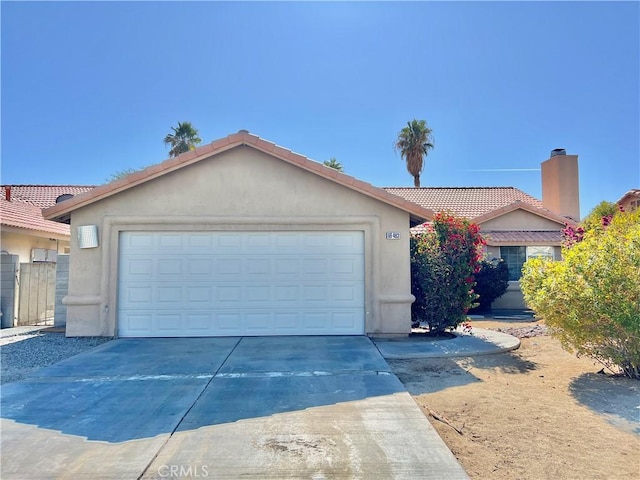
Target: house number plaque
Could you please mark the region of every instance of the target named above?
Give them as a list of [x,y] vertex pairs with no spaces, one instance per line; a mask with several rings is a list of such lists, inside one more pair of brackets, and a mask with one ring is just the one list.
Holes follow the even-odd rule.
[[386,239],[389,240],[399,240],[400,238],[400,233],[398,232],[386,232]]

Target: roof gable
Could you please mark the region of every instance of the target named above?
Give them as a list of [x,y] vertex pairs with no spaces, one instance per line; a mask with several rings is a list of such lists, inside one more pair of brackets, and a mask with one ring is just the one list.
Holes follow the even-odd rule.
[[263,139],[244,130],[190,151],[117,180],[55,205],[43,211],[45,218],[57,221],[66,221],[73,211],[167,174],[240,146],[250,147],[290,164],[409,213],[414,221],[419,222],[433,218],[433,211],[338,171]]
[[640,198],[640,189],[631,189],[622,196],[616,203],[617,204],[621,204],[625,203],[628,199],[639,198]]
[[566,223],[575,223],[570,219],[560,216],[542,208],[538,208],[527,203],[518,200],[510,204],[502,207],[501,207],[475,218],[473,222],[480,224],[517,210],[523,210],[528,212],[555,222],[559,224],[559,228]]

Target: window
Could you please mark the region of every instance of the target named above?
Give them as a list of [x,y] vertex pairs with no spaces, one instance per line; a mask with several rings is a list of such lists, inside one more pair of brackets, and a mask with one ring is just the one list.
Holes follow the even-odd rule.
[[544,258],[555,259],[554,252],[554,247],[550,246],[504,246],[500,248],[500,255],[506,264],[509,270],[509,281],[518,281],[521,276],[522,266],[527,259],[537,257]]
[[554,259],[554,251],[553,247],[549,246],[526,246],[526,255],[527,259],[536,257],[543,258],[548,258],[552,260]]
[[522,267],[526,259],[526,247],[522,246],[510,246],[508,247],[500,247],[500,255],[508,267],[509,273],[509,281],[516,281],[520,279]]

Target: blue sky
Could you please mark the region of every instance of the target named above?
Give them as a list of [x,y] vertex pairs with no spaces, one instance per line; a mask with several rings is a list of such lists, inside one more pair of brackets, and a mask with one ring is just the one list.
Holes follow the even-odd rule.
[[205,143],[244,129],[321,162],[335,156],[347,173],[378,186],[412,186],[412,179],[392,145],[399,130],[412,118],[425,119],[434,131],[435,149],[428,155],[422,177],[422,186],[514,186],[541,197],[539,164],[558,146],[579,157],[582,215],[602,200],[615,201],[631,188],[640,188],[640,2],[410,2],[406,3],[212,2],[175,3],[171,2],[1,2],[2,184],[101,184],[115,171],[145,166],[168,158],[162,139],[178,121],[192,121]]

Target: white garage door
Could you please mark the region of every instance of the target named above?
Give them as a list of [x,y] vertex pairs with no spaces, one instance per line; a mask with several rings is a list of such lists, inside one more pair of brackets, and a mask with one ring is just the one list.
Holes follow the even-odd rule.
[[118,334],[123,337],[232,336],[243,335],[335,335],[364,333],[364,237],[361,231],[317,232],[121,232],[120,238],[118,309]]

